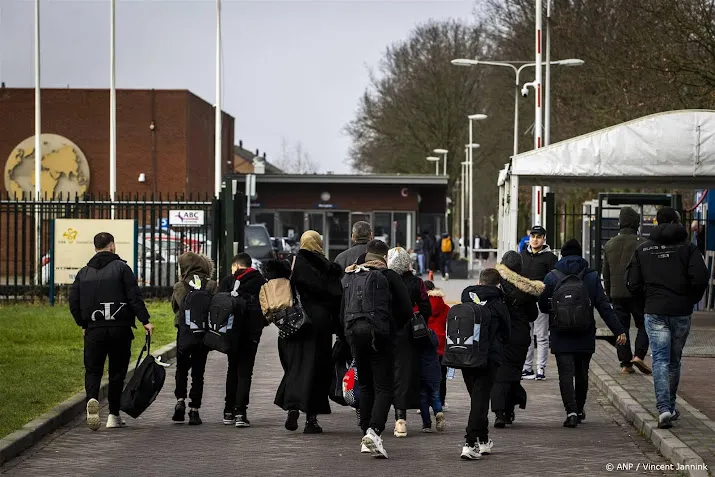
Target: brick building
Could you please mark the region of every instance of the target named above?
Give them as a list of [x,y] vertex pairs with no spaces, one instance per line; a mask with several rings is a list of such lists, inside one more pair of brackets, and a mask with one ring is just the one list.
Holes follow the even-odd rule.
[[[215,115],[213,106],[187,90],[117,90],[117,192],[135,194],[214,193],[214,145]],[[58,135],[74,143],[84,156],[89,168],[88,194],[108,193],[109,184],[109,89],[43,89],[41,99],[41,129],[43,134]],[[18,145],[34,135],[34,89],[1,88],[0,93],[0,162],[5,169],[6,162],[15,152]],[[224,112],[222,127],[224,172],[233,171],[234,147],[234,118]],[[43,166],[48,151],[43,148]]]

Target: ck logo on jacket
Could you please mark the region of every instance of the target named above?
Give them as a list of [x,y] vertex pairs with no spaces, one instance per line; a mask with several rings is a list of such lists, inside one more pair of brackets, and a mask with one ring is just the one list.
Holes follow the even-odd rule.
[[[120,301],[117,305],[113,302],[106,302],[104,303],[100,303],[103,307],[92,312],[91,317],[92,321],[105,320],[114,320],[119,311],[128,304]],[[113,310],[114,305],[114,312]]]

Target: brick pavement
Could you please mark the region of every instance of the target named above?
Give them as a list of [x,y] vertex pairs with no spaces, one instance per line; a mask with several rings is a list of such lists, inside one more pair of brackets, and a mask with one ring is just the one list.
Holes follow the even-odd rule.
[[[95,433],[87,429],[81,418],[49,436],[31,450],[0,468],[0,474],[11,476],[162,476],[175,475],[234,476],[283,475],[298,476],[385,475],[403,475],[407,467],[411,476],[462,475],[469,471],[520,476],[547,475],[622,475],[626,472],[606,472],[606,464],[622,462],[661,464],[665,462],[599,393],[592,391],[586,409],[588,421],[577,429],[562,428],[563,414],[553,360],[549,363],[551,373],[546,381],[526,383],[530,401],[526,411],[518,411],[516,424],[510,429],[490,431],[495,444],[494,454],[479,462],[466,462],[459,459],[468,407],[467,396],[459,376],[449,383],[447,420],[449,429],[443,434],[420,434],[420,417],[411,411],[408,420],[410,434],[407,439],[396,439],[386,432],[385,445],[391,459],[382,462],[359,453],[360,432],[355,423],[354,413],[348,408],[333,406],[333,414],[319,419],[326,432],[322,435],[306,436],[299,432],[291,433],[283,429],[284,413],[272,404],[281,373],[276,347],[276,330],[272,327],[267,329],[260,347],[249,415],[253,428],[239,429],[221,424],[226,363],[223,357],[212,352],[207,369],[203,414],[204,425],[196,427],[172,423],[170,419],[173,409],[173,366],[162,392],[149,410],[138,420],[129,419],[129,428],[109,431],[103,428]],[[652,471],[647,475],[676,475]],[[102,415],[106,418],[107,409],[103,406]]]
[[[715,423],[704,414],[694,407],[692,402],[684,404],[681,398],[686,397],[680,394],[677,407],[682,415],[670,430],[672,434],[698,454],[708,466],[709,469],[715,469]],[[639,404],[649,413],[653,423],[657,423],[658,415],[652,377],[646,376],[637,372],[631,375],[620,375],[620,367],[617,357],[615,348],[600,340],[592,361],[607,373],[610,379],[620,386]],[[681,378],[681,387],[688,389],[688,374],[684,374]],[[698,396],[702,396],[706,393],[703,388],[698,388]],[[650,356],[646,359],[650,364]],[[689,359],[685,359],[686,367]]]

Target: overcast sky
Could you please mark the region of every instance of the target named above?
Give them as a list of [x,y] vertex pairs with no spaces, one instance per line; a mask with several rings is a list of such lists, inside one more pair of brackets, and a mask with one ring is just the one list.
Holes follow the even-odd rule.
[[[222,0],[224,110],[236,118],[236,143],[242,138],[245,147],[267,153],[269,161],[280,153],[283,137],[292,143],[299,141],[319,164],[322,171],[349,172],[345,162],[350,141],[341,129],[354,115],[360,95],[368,84],[368,68],[377,66],[387,44],[406,38],[415,25],[430,19],[472,18],[473,1],[459,0],[426,0],[422,1],[386,0],[277,1],[265,0],[246,1]],[[215,2],[211,0],[168,1],[164,0],[117,0],[117,88],[167,88],[188,89],[212,104],[215,100]],[[42,87],[105,88],[109,83],[109,0],[41,0]],[[0,79],[10,87],[33,87],[33,38],[34,2],[30,0],[0,0]]]

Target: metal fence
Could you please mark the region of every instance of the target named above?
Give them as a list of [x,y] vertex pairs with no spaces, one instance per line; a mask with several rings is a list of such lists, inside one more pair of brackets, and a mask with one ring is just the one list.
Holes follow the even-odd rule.
[[[51,230],[53,219],[110,219],[114,208],[114,219],[135,219],[137,224],[137,264],[135,272],[146,297],[169,297],[177,277],[179,255],[188,250],[203,253],[214,258],[216,246],[212,248],[212,225],[218,209],[218,201],[208,195],[141,196],[135,195],[121,195],[112,203],[107,196],[59,197],[36,200],[31,197],[19,197],[3,193],[0,197],[0,301],[30,301],[48,299],[50,289],[50,263],[54,245],[51,240]],[[203,211],[205,219],[203,225],[187,228],[169,227],[169,215],[171,210],[186,210]],[[60,300],[68,294],[67,286],[55,289]]]

